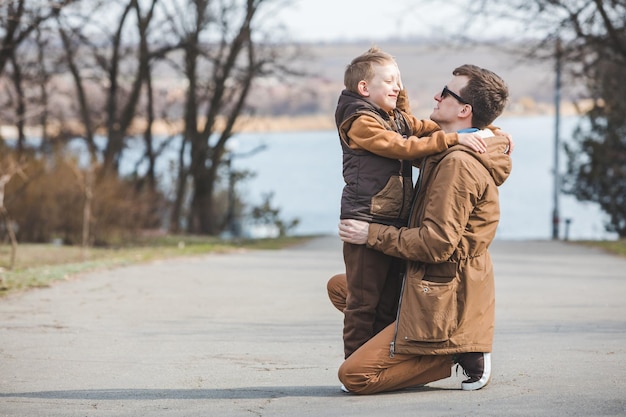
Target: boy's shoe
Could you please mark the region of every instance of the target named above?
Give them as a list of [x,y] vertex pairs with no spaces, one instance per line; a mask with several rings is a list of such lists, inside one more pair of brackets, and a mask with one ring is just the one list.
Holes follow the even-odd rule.
[[459,364],[463,369],[464,374],[469,378],[462,382],[462,390],[477,390],[483,388],[490,382],[491,376],[491,362],[490,353],[470,352],[459,354],[455,359],[455,363]]
[[350,392],[342,383],[340,387],[341,391],[342,391],[346,393],[350,393]]

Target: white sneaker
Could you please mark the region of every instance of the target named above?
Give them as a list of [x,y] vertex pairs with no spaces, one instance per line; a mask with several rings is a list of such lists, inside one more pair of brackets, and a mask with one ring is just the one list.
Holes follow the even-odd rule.
[[463,369],[464,374],[469,378],[462,382],[462,390],[477,390],[482,388],[489,384],[491,377],[491,362],[490,353],[469,352],[471,353],[461,353],[456,360],[456,361]]
[[341,391],[342,391],[346,393],[350,393],[350,392],[342,383],[340,387]]

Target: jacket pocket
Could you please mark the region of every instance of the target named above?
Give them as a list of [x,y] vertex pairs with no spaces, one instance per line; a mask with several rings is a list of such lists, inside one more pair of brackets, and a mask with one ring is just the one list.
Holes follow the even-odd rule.
[[371,214],[375,216],[390,218],[398,218],[401,212],[403,205],[403,195],[404,189],[403,182],[403,178],[399,176],[392,176],[383,189],[371,198]]
[[446,263],[435,265],[429,265],[426,269],[426,274],[422,280],[409,281],[406,288],[404,304],[410,310],[404,312],[408,315],[404,321],[407,325],[404,330],[404,339],[408,341],[427,342],[443,342],[449,340],[452,335],[458,327],[458,298],[457,293],[459,281],[456,275],[456,263]]

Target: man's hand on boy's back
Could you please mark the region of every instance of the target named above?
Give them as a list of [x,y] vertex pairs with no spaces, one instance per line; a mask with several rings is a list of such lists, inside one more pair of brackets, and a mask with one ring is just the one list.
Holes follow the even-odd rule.
[[364,244],[367,242],[369,227],[369,223],[363,221],[352,219],[341,219],[339,226],[339,235],[341,239],[345,242],[355,244]]

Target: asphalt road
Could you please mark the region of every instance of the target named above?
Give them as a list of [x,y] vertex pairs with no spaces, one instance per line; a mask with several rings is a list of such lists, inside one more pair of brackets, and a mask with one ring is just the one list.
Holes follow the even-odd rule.
[[330,276],[343,270],[339,238],[329,236],[300,247],[278,251],[253,251],[170,260],[86,274],[55,285],[0,299],[0,416],[225,416],[229,417],[312,416],[626,416],[626,260],[592,249],[553,241],[514,242],[496,241],[491,250],[496,272],[497,315],[492,384],[481,391],[469,392],[460,391],[461,374],[417,389],[370,396],[358,396],[340,392],[336,372],[342,360],[342,317],[327,300],[325,285]]

